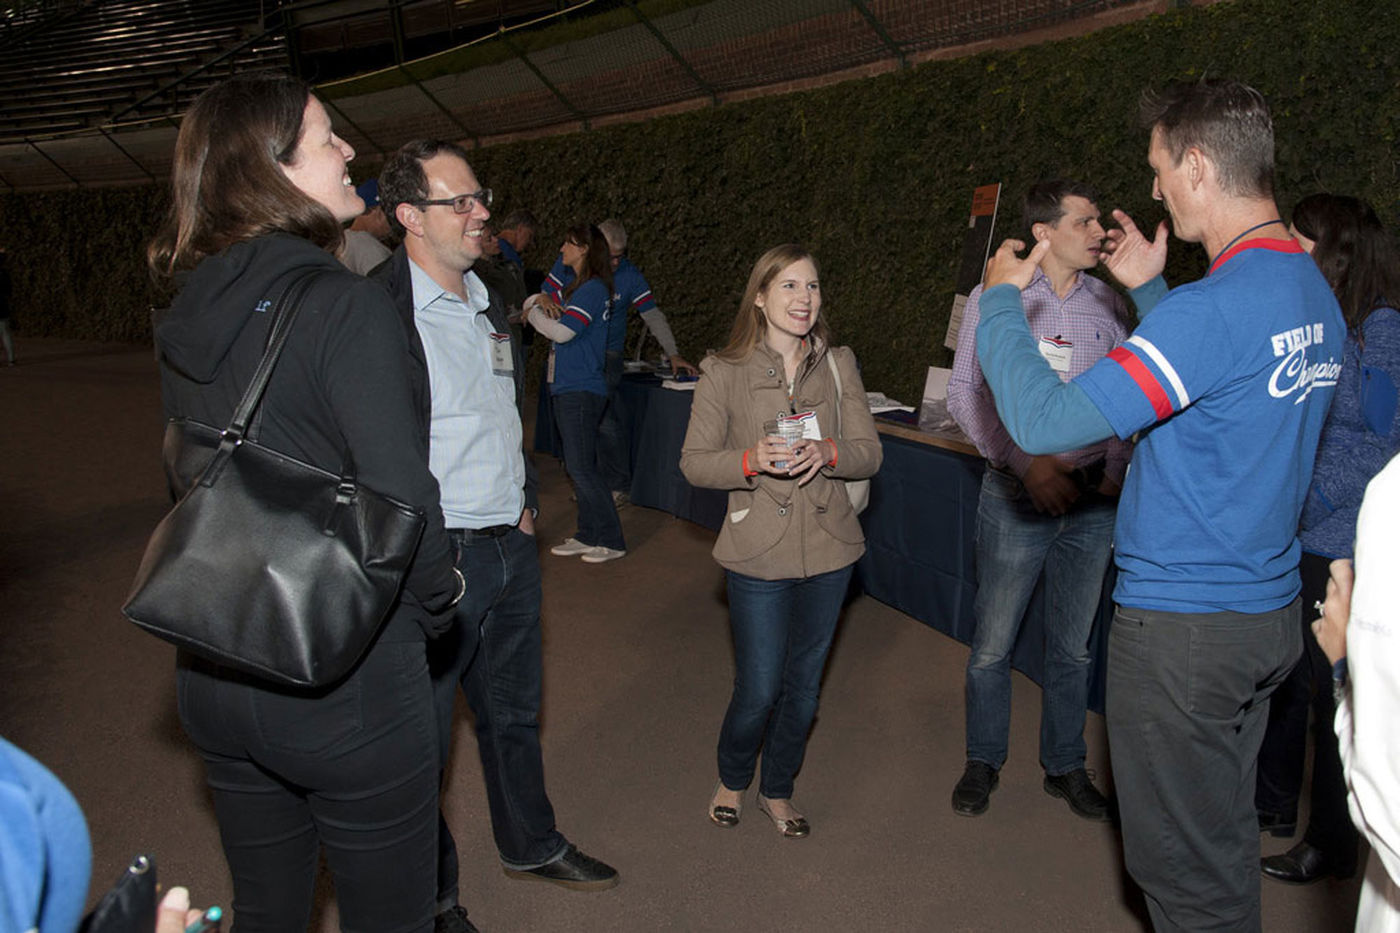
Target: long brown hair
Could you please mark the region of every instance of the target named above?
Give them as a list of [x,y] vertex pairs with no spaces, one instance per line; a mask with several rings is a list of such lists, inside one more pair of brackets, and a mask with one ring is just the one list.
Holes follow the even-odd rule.
[[566,240],[576,245],[584,247],[586,251],[584,269],[564,291],[563,296],[566,300],[583,284],[591,278],[600,278],[606,286],[610,297],[613,292],[613,278],[609,246],[599,227],[584,222],[570,227],[566,232]]
[[1295,207],[1292,216],[1293,227],[1301,234],[1314,242],[1312,257],[1334,291],[1349,329],[1359,335],[1361,325],[1375,308],[1400,303],[1400,257],[1394,243],[1369,203],[1355,197],[1318,193],[1303,198]]
[[[740,362],[748,358],[752,351],[764,339],[768,322],[757,302],[758,296],[765,291],[782,271],[795,263],[806,259],[817,269],[816,259],[800,245],[789,243],[771,248],[758,259],[752,270],[734,322],[728,342],[716,355],[730,362]],[[829,345],[830,333],[825,313],[820,313],[808,336]]]
[[305,82],[287,75],[264,74],[235,77],[203,92],[183,118],[177,140],[172,168],[172,205],[166,220],[146,251],[149,266],[158,277],[168,276],[238,242],[271,232],[284,232],[300,236],[327,250],[339,249],[342,239],[341,226],[325,207],[298,189],[279,168],[293,163],[301,135],[303,115],[312,90]]

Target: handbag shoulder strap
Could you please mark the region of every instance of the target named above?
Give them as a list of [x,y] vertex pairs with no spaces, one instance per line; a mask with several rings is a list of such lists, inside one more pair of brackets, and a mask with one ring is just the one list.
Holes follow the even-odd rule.
[[224,433],[225,439],[236,443],[246,436],[249,423],[263,396],[273,370],[277,363],[296,317],[301,308],[303,297],[317,273],[313,271],[305,274],[290,282],[279,296],[272,312],[274,320],[266,349]]
[[836,421],[837,437],[841,436],[842,380],[837,366],[834,361],[832,353],[832,348],[828,348],[826,355],[826,359],[831,371],[835,383],[837,400],[836,411]]

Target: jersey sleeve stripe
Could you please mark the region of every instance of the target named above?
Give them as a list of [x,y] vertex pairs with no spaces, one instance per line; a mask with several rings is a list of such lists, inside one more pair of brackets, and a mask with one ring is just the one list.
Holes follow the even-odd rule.
[[1139,335],[1134,335],[1128,339],[1127,343],[1140,348],[1153,362],[1157,366],[1169,383],[1177,398],[1177,411],[1186,408],[1190,403],[1189,395],[1179,375],[1164,354],[1150,341]]
[[1108,353],[1107,357],[1118,363],[1144,394],[1151,405],[1158,420],[1168,417],[1173,411],[1170,401],[1166,393],[1142,361],[1124,347],[1118,347]]
[[564,313],[583,322],[585,326],[591,323],[591,316],[585,311],[575,306],[570,305]]
[[542,291],[556,302],[560,301],[564,285],[552,271],[546,278],[543,284]]

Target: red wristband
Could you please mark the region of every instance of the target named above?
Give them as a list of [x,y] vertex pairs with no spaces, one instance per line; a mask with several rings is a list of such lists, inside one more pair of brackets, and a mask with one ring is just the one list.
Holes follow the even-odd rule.
[[741,463],[743,472],[746,477],[754,476],[758,475],[758,471],[751,470],[748,463],[749,457],[749,452],[746,448],[744,452]]
[[832,444],[833,456],[827,465],[834,468],[836,466],[839,456],[836,443],[830,438],[825,439]]

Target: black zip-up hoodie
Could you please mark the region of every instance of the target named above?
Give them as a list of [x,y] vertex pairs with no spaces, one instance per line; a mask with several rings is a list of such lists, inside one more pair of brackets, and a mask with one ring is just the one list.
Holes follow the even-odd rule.
[[271,311],[282,290],[304,272],[317,272],[261,403],[259,443],[330,471],[339,472],[348,452],[359,480],[369,487],[423,509],[427,523],[400,601],[382,637],[399,642],[439,633],[452,625],[452,613],[436,615],[455,595],[457,584],[440,508],[438,485],[428,469],[427,428],[420,416],[428,389],[410,365],[409,346],[388,294],[380,285],[349,272],[332,256],[301,237],[273,233],[237,244],[202,261],[188,276],[174,302],[155,328],[166,417],[187,417],[215,426],[226,425],[260,360],[272,322]]

